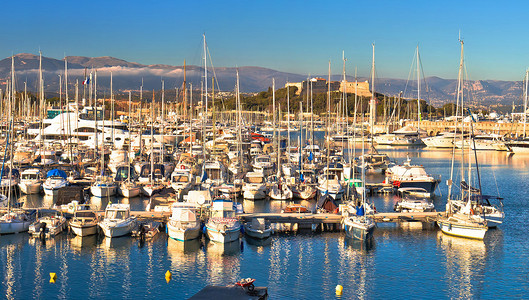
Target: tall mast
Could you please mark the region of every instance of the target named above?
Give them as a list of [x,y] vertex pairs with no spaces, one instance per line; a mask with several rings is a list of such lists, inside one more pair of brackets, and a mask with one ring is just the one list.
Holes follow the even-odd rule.
[[287,83],[287,135],[288,149],[287,153],[288,157],[288,162],[290,166],[291,161],[290,154],[291,143],[290,138],[290,106],[289,101],[290,103],[289,94],[289,86]]
[[163,163],[163,156],[164,150],[163,152],[164,146],[164,128],[165,118],[164,113],[165,109],[164,102],[164,92],[165,94],[164,85],[164,80],[162,80],[162,84],[161,107],[162,112],[161,113],[161,120],[160,124],[161,130],[161,148],[160,159],[161,157],[160,163]]
[[154,185],[153,175],[154,163],[153,147],[154,141],[154,133],[153,135],[154,127],[154,110],[155,92],[153,88],[153,95],[151,105],[151,111],[150,109],[151,115],[151,129],[150,148],[150,180],[152,185]]
[[330,115],[330,99],[331,95],[330,91],[331,71],[331,63],[329,59],[328,64],[328,78],[327,85],[328,89],[327,94],[327,106],[326,131],[325,130],[326,136],[326,141],[329,141],[329,137]]
[[129,115],[128,121],[128,125],[129,129],[128,132],[129,148],[127,154],[128,166],[127,175],[128,173],[127,177],[129,184],[131,181],[131,174],[130,170],[131,166],[130,154],[132,150],[131,130],[131,92],[129,91],[128,115]]
[[419,53],[419,49],[418,44],[416,49],[417,59],[417,82],[418,86],[417,93],[417,114],[418,122],[417,131],[419,134],[420,129],[421,115],[420,96],[420,66],[419,62],[420,60]]
[[[375,45],[373,42],[372,47],[372,73],[371,75],[372,95],[370,103],[370,125],[371,135],[373,136],[374,132],[374,128],[376,109],[375,85],[375,81],[374,83],[375,77]],[[372,143],[373,142],[373,138],[371,138]]]
[[277,142],[276,141],[276,114],[275,95],[275,78],[273,78],[272,87],[272,93],[273,107],[272,111],[273,117],[273,143]]
[[[463,108],[462,101],[463,101],[462,92],[462,73],[464,60],[464,53],[463,42],[460,38],[459,41],[461,46],[460,55],[460,62],[458,74],[458,79],[456,103],[456,114],[455,112],[456,120],[456,126],[454,126],[454,136],[452,150],[452,157],[450,173],[450,178],[448,182],[448,201],[452,200],[451,199],[451,193],[453,182],[453,177],[455,161],[455,151],[456,147],[455,144],[457,133],[457,117],[460,109],[462,112]],[[462,118],[463,114],[461,112],[461,133],[462,149],[464,148],[464,123]],[[462,150],[461,170],[461,178],[464,179],[464,150]]]
[[186,83],[186,62],[184,59],[184,78],[182,86],[183,86],[183,110],[184,120],[186,119],[187,115],[187,99],[186,90],[187,92]]
[[523,136],[525,139],[526,134],[525,133],[525,125],[527,122],[527,90],[529,82],[529,69],[525,71],[525,89],[524,93],[523,112]]
[[[207,64],[207,52],[206,39],[205,34],[203,34],[204,58],[204,83],[205,103],[205,116],[204,114],[205,119],[203,120],[207,120],[208,102],[208,89]],[[205,123],[202,125],[205,126]]]
[[42,158],[43,138],[43,129],[44,131],[43,122],[44,118],[43,114],[44,110],[44,87],[42,71],[42,54],[39,50],[39,95],[40,101],[39,108],[40,130],[40,152],[39,156],[40,154]]
[[115,142],[114,137],[114,108],[113,89],[113,76],[111,71],[110,74],[110,92],[111,110],[111,139],[113,147]]

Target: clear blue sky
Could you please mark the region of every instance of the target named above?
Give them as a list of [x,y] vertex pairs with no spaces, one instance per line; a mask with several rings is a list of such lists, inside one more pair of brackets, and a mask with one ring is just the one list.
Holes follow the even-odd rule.
[[3,1],[0,22],[0,58],[23,52],[37,53],[40,48],[45,56],[60,58],[64,55],[95,56],[112,56],[141,63],[181,65],[185,58],[189,64],[200,64],[202,34],[206,33],[209,48],[215,66],[259,66],[301,74],[327,74],[327,62],[331,59],[333,74],[341,73],[341,56],[344,49],[347,59],[347,74],[353,74],[356,65],[360,76],[369,76],[371,61],[371,42],[376,44],[377,77],[407,78],[417,43],[419,44],[425,76],[456,78],[459,58],[458,30],[461,30],[465,43],[465,56],[470,79],[521,80],[529,63],[529,34],[528,1],[344,1],[157,1],[139,0],[45,1]]

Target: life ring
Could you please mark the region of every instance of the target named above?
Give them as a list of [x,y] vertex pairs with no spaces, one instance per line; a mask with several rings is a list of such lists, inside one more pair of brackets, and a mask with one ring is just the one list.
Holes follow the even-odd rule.
[[183,169],[181,170],[185,169],[185,166],[184,165],[180,165],[180,169]]

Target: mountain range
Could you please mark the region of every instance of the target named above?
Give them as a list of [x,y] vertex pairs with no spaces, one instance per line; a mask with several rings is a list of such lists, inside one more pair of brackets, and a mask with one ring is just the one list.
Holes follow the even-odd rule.
[[[85,78],[86,74],[97,70],[97,77],[98,93],[108,93],[110,88],[110,73],[113,73],[113,87],[115,91],[138,90],[143,81],[143,90],[160,90],[163,78],[166,90],[181,87],[184,77],[184,67],[159,64],[149,65],[127,61],[109,56],[98,57],[67,56],[69,90],[73,91],[77,79],[82,92],[82,82]],[[522,81],[477,80],[468,82],[472,92],[469,100],[475,104],[488,105],[508,105],[522,102]],[[272,78],[276,83],[276,88],[283,87],[286,82],[300,82],[307,79],[306,75],[283,72],[266,68],[253,66],[238,67],[240,77],[241,91],[249,93],[267,90],[272,84]],[[457,88],[457,80],[434,77],[427,77],[421,84],[421,98],[429,100],[434,106],[439,106],[445,103],[454,102]],[[36,91],[38,86],[39,55],[22,53],[14,56],[14,64],[17,90],[23,90],[25,81],[29,91]],[[402,91],[405,98],[416,98],[417,83],[403,79],[376,78],[376,92],[391,96],[397,96]],[[42,57],[42,67],[46,93],[56,93],[59,89],[59,74],[64,78],[64,60],[46,57]],[[215,90],[234,91],[235,87],[237,67],[219,67],[214,69],[217,80]],[[196,90],[200,89],[204,71],[202,66],[187,65],[186,70],[186,79]],[[11,56],[0,61],[0,88],[5,89],[6,80],[11,77]],[[332,75],[331,80],[340,80],[341,75]],[[208,67],[209,74],[213,73],[213,69]],[[326,74],[318,77],[327,78]],[[366,77],[358,80],[365,81]],[[348,77],[350,81],[355,79]]]

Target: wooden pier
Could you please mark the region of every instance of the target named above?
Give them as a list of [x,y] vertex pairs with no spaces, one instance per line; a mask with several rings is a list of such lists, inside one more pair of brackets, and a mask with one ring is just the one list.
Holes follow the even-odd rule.
[[[343,219],[342,215],[338,214],[322,213],[324,214],[300,213],[246,213],[237,215],[244,222],[248,222],[255,218],[264,218],[271,223],[291,223],[308,225],[331,224],[341,224]],[[435,222],[442,213],[443,212],[381,212],[370,216],[378,223],[388,223],[411,222],[421,222],[428,223]]]

